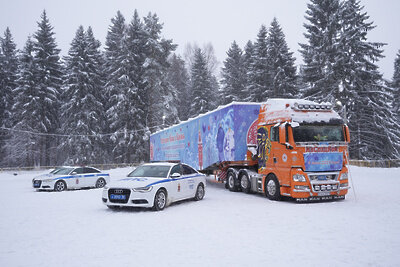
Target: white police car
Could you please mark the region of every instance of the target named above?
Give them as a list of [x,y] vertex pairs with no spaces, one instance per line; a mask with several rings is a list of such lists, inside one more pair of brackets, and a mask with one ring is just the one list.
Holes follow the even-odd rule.
[[111,184],[104,187],[102,199],[104,204],[111,208],[128,206],[133,207],[143,207],[152,208],[155,210],[162,210],[168,205],[173,202],[187,199],[202,200],[205,194],[206,181],[205,176],[186,164],[172,163],[150,163],[139,166],[134,170],[125,178],[116,181]]
[[91,167],[60,167],[55,169],[48,174],[44,174],[34,178],[32,181],[33,187],[38,190],[46,190],[63,191],[69,189],[89,188],[92,187],[101,188],[105,186],[110,180],[109,174],[103,173],[99,170],[95,168]]

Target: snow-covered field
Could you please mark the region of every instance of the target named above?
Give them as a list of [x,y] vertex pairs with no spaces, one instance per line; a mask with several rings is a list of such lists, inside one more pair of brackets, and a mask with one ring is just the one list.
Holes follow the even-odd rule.
[[[354,190],[350,190],[346,200],[337,202],[298,204],[286,201],[280,202],[270,201],[261,195],[228,192],[221,184],[208,183],[204,200],[198,202],[186,201],[171,206],[160,212],[144,210],[109,210],[101,202],[101,189],[81,190],[62,192],[35,192],[31,186],[31,179],[44,171],[19,172],[16,177],[11,173],[0,173],[0,266],[262,266],[400,266],[400,203],[399,199],[400,169],[382,169],[351,167]],[[129,168],[110,170],[112,179],[127,175]]]

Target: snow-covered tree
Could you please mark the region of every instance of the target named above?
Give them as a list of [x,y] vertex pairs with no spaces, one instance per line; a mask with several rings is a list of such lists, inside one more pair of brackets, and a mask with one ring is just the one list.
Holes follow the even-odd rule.
[[248,100],[255,102],[261,102],[266,100],[271,94],[270,87],[271,89],[272,79],[271,75],[269,71],[268,51],[267,36],[267,28],[263,25],[262,25],[257,36],[257,40],[254,44],[254,49],[250,65],[247,73],[248,79],[247,89],[249,96]]
[[179,120],[184,121],[189,118],[189,112],[191,100],[190,98],[189,85],[190,82],[189,75],[185,66],[185,62],[179,55],[173,54],[169,59],[169,65],[170,65],[168,69],[167,76],[169,82],[174,89],[177,95],[175,99],[176,103]]
[[391,84],[391,85],[394,89],[394,101],[393,105],[394,111],[399,119],[400,121],[400,50],[399,50],[394,63],[394,69],[393,78]]
[[242,51],[235,41],[234,41],[231,46],[227,53],[227,57],[224,62],[224,66],[222,69],[222,81],[221,104],[226,104],[230,103],[234,101],[243,101],[247,98],[246,91],[246,70],[244,66],[244,57]]
[[212,76],[208,70],[206,62],[205,57],[201,49],[196,49],[194,56],[194,61],[191,70],[191,86],[190,84],[191,103],[189,117],[193,117],[211,110],[215,107],[215,95]]
[[303,75],[303,80],[308,84],[307,88],[303,92],[304,97],[314,100],[333,101],[338,98],[338,87],[339,89],[338,75],[336,69],[336,65],[338,58],[338,46],[341,29],[340,10],[341,8],[339,0],[311,0],[311,4],[309,2],[305,17],[309,23],[303,24],[307,31],[304,35],[309,43],[300,45],[301,49],[300,51],[304,60],[304,66],[302,67]]
[[62,151],[66,152],[66,162],[75,164],[100,163],[101,159],[104,155],[102,141],[99,134],[103,132],[105,115],[102,98],[104,93],[104,86],[102,70],[102,59],[99,48],[101,43],[93,37],[92,29],[89,27],[86,33],[81,25],[77,31],[65,60],[66,68],[62,97],[63,103],[61,110],[62,125],[61,132],[71,136],[64,139],[61,145]]
[[[58,48],[54,36],[53,28],[50,24],[49,20],[45,11],[43,11],[40,22],[38,22],[38,31],[34,34],[33,47],[35,64],[37,67],[37,85],[39,92],[39,96],[38,100],[40,104],[38,105],[39,109],[37,113],[40,127],[39,132],[46,134],[54,134],[59,126],[59,117],[60,105],[59,100],[60,88],[62,84],[62,67],[59,55],[60,50]],[[40,147],[42,159],[40,165],[49,165],[54,164],[57,158],[56,141],[54,137],[47,135],[42,135],[39,146]]]
[[349,125],[353,138],[350,148],[350,152],[351,156],[359,159],[383,159],[399,157],[400,147],[400,127],[392,111],[391,104],[393,101],[393,93],[391,89],[385,85],[376,63],[379,59],[383,57],[381,47],[385,44],[381,43],[367,41],[367,34],[375,27],[372,22],[368,22],[369,17],[357,0],[346,0],[343,4],[342,21],[343,25],[339,45],[340,49],[336,57],[339,76],[337,80],[341,84],[340,93],[338,97],[346,107],[349,121]]
[[285,36],[276,18],[274,18],[270,26],[267,40],[268,50],[269,72],[272,79],[271,90],[272,95],[268,97],[287,98],[292,98],[297,95],[296,82],[296,74],[295,59],[292,52],[290,52],[285,39]]

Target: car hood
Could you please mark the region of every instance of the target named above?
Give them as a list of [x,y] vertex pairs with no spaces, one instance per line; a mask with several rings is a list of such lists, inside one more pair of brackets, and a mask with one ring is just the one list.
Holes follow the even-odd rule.
[[48,173],[46,174],[44,174],[34,177],[34,180],[39,180],[50,179],[56,177],[56,175]]
[[111,187],[130,188],[143,187],[151,185],[153,185],[160,182],[170,180],[166,178],[159,178],[139,177],[127,177],[118,180],[112,181],[109,185],[110,189]]

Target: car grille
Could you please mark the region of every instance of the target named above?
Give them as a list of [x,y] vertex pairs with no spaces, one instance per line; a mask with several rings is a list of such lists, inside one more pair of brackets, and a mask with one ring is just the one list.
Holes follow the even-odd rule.
[[131,190],[129,189],[111,188],[108,191],[108,198],[111,203],[120,203],[124,204],[128,202],[130,196]]
[[42,181],[41,180],[37,180],[33,182],[33,187],[36,188],[40,188],[41,186]]

